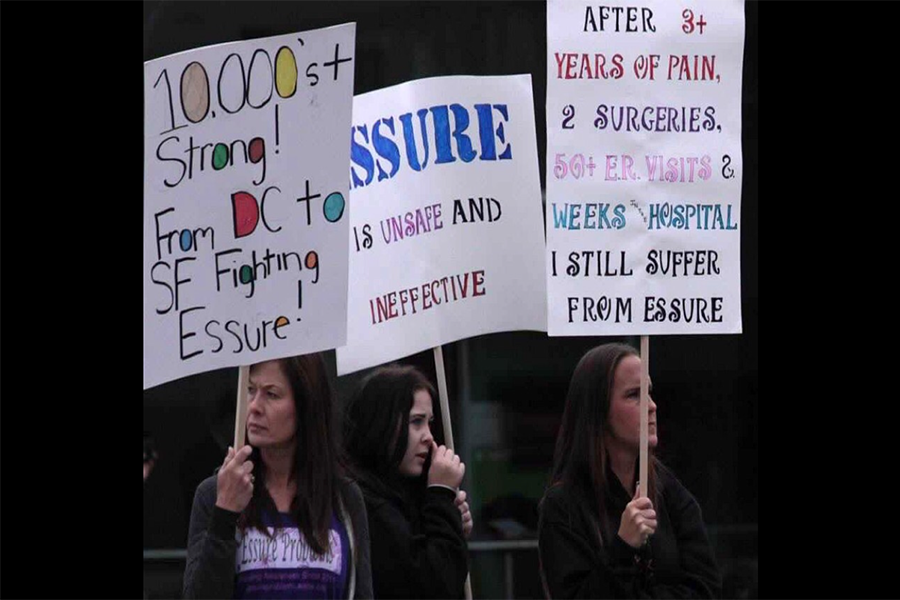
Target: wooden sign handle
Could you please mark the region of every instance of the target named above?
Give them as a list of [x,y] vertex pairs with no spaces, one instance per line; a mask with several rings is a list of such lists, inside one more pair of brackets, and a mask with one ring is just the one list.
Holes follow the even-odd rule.
[[248,402],[249,372],[249,365],[244,365],[239,367],[239,372],[237,390],[237,402],[235,426],[234,441],[234,449],[236,453],[245,443],[245,438]]
[[[436,370],[439,398],[440,402],[445,444],[448,448],[455,451],[454,446],[451,420],[450,415],[446,377],[442,350],[442,346],[433,347]],[[465,586],[465,596],[466,600],[472,600],[470,575],[467,575]]]
[[640,497],[648,497],[648,464],[649,410],[649,336],[641,336],[641,368],[640,397],[640,444],[639,473]]

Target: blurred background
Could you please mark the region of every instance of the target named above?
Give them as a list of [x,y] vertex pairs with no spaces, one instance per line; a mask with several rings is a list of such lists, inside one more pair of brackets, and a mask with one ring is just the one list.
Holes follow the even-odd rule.
[[[745,4],[746,24],[742,102],[743,181],[741,250],[743,335],[657,336],[650,339],[650,369],[661,427],[658,454],[699,501],[724,580],[725,598],[758,598],[758,162],[757,3]],[[591,346],[610,341],[625,341],[639,348],[639,338],[549,338],[544,333],[516,332],[483,336],[443,346],[456,448],[467,466],[463,487],[468,493],[476,528],[470,543],[472,589],[475,598],[541,598],[536,539],[537,505],[546,485],[569,379],[578,360]],[[144,60],[207,45],[277,35],[356,21],[355,94],[359,94],[419,78],[449,75],[497,75],[531,73],[542,187],[545,183],[546,2],[473,2],[202,2],[144,1]],[[143,393],[144,461],[144,597],[180,598],[190,508],[196,486],[218,466],[233,439],[237,369],[221,369],[158,386]],[[366,371],[336,378],[334,351],[325,353],[334,379],[339,411]],[[436,379],[433,354],[429,351],[404,359]]]

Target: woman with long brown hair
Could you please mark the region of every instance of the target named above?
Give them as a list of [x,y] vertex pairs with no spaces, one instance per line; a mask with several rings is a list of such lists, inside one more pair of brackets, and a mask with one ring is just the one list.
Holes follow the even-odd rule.
[[649,400],[649,430],[648,497],[639,497],[637,477],[639,447],[641,359],[633,347],[621,344],[605,344],[588,351],[578,364],[571,380],[556,446],[550,483],[540,506],[539,553],[546,596],[554,598],[713,597],[721,595],[721,579],[710,548],[699,504],[668,468],[651,454],[658,443],[656,404]]
[[183,594],[185,598],[372,598],[368,527],[363,498],[358,486],[342,476],[333,428],[332,394],[323,359],[318,353],[254,364],[250,368],[247,445],[237,450],[230,448],[219,471],[198,485],[191,516]]
[[372,542],[371,548],[373,587],[377,598],[462,598],[468,570],[468,554],[466,540],[472,528],[472,519],[464,492],[459,489],[466,467],[453,451],[437,443],[432,434],[434,388],[424,374],[413,366],[390,365],[376,370],[362,382],[347,409],[344,422],[344,440],[355,476],[364,493]]

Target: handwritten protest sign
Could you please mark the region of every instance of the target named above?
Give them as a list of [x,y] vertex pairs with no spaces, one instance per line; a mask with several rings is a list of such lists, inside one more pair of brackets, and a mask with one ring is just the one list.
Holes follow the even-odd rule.
[[744,30],[743,3],[701,0],[682,3],[649,0],[638,5],[616,2],[593,4],[563,0],[548,1],[547,184],[546,229],[547,233],[548,335],[610,335],[720,333],[741,333],[740,255],[741,195],[741,84]]
[[514,330],[546,330],[546,297],[541,204],[531,80],[529,75],[498,77],[446,77],[414,81],[354,98],[350,177],[351,193],[350,280],[347,345],[337,350],[338,374],[348,373],[460,339],[492,332]]
[[145,63],[144,306],[144,388],[199,372],[336,347],[346,341],[347,262],[348,132],[351,122],[354,64],[355,24],[196,49]]

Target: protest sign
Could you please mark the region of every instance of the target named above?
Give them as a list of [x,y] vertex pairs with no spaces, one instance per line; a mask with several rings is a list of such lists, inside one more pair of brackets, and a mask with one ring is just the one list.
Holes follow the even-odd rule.
[[355,24],[196,49],[145,63],[144,286],[144,388],[200,372],[341,346],[346,340],[348,147],[354,73]]
[[616,2],[601,5],[552,0],[548,1],[547,182],[546,230],[547,234],[548,334],[552,336],[741,333],[740,253],[742,156],[741,151],[741,87],[744,29],[743,3],[695,1],[690,6],[653,0],[634,6]]
[[419,80],[355,97],[351,138],[350,195],[351,230],[347,345],[337,349],[338,374],[345,374],[471,336],[510,330],[546,330],[546,297],[541,204],[531,80],[529,75],[498,77],[448,77]]

